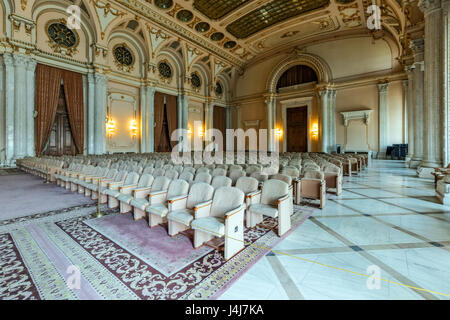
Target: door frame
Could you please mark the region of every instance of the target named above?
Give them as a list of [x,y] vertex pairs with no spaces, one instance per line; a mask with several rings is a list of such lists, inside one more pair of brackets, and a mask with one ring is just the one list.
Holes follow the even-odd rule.
[[287,152],[287,109],[294,108],[307,107],[307,151],[311,153],[312,142],[310,132],[311,128],[310,128],[312,121],[312,115],[313,97],[312,96],[308,97],[304,97],[291,99],[280,101],[282,114],[283,130],[283,152]]

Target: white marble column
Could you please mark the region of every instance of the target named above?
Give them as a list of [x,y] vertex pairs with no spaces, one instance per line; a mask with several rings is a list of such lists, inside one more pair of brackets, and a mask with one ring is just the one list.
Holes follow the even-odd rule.
[[328,88],[322,88],[319,90],[320,104],[319,130],[320,134],[321,147],[320,152],[327,152],[329,144],[328,140],[329,138],[329,117],[328,113],[329,101],[329,92]]
[[379,95],[379,158],[386,159],[386,153],[388,144],[387,139],[389,135],[388,124],[388,91],[389,83],[378,83]]
[[29,58],[26,68],[26,97],[27,101],[26,106],[26,155],[31,157],[35,156],[35,116],[34,118],[35,110],[35,91],[36,75],[35,73],[37,62]]
[[0,167],[5,166],[6,166],[6,159],[5,154],[6,156],[5,135],[5,120],[4,89],[4,80],[3,82],[4,74],[4,70],[3,57],[4,56],[0,55]]
[[147,96],[146,100],[147,104],[147,134],[146,141],[147,143],[146,152],[154,152],[154,129],[155,125],[154,118],[154,100],[156,91],[154,87],[148,86],[147,89]]
[[[232,107],[228,106],[227,108],[226,106],[226,129],[232,129],[232,117],[231,113],[232,111]],[[225,137],[224,138],[225,140]]]
[[108,80],[106,76],[102,74],[95,74],[95,154],[106,154],[106,118],[107,96],[107,86]]
[[143,153],[147,152],[147,144],[148,128],[147,124],[148,122],[148,118],[147,111],[148,113],[147,104],[147,88],[143,83],[141,86],[141,93],[140,114],[141,123],[140,126],[140,149],[141,153]]
[[267,118],[267,127],[268,133],[267,131],[268,141],[268,151],[272,153],[275,149],[275,138],[274,133],[275,125],[275,121],[276,115],[275,117],[276,109],[276,101],[275,97],[272,93],[271,95],[267,96],[265,102],[266,106]]
[[6,165],[14,165],[14,161],[13,161],[15,149],[14,138],[14,133],[15,127],[14,123],[15,107],[15,92],[14,94],[15,83],[14,60],[12,55],[8,53],[3,55],[3,60],[5,68],[5,110],[5,141]]
[[26,68],[29,58],[21,55],[14,55],[14,73],[15,71],[14,86],[15,95],[14,102],[14,150],[14,160],[22,158],[26,155],[27,147],[27,108],[27,103],[26,78],[27,72]]
[[[207,132],[209,130],[213,129],[213,118],[214,106],[212,101],[211,100],[207,100],[205,104],[205,119],[206,123],[205,124],[205,131]],[[207,135],[206,133],[205,135],[205,140],[206,142],[210,142],[212,138],[211,134]]]
[[406,72],[408,77],[407,84],[404,84],[405,92],[405,100],[407,116],[406,115],[407,127],[407,133],[408,153],[406,157],[406,165],[409,167],[414,154],[415,145],[414,136],[415,132],[414,117],[414,106],[413,102],[414,84],[414,68],[415,67],[411,66],[406,67]]
[[414,54],[414,69],[412,70],[413,74],[413,85],[412,95],[414,131],[414,153],[410,163],[410,168],[416,169],[422,161],[423,157],[423,130],[424,126],[423,121],[423,106],[424,66],[423,62],[424,56],[424,38],[416,39],[411,42],[411,47]]
[[432,173],[436,167],[442,166],[442,146],[443,146],[441,133],[442,127],[442,66],[442,26],[442,9],[440,0],[419,1],[419,8],[424,12],[425,20],[425,31],[424,42],[425,46],[424,53],[424,85],[424,97],[423,120],[424,130],[423,134],[424,140],[423,160],[417,170],[419,177],[426,178],[433,178]]
[[444,149],[443,162],[444,167],[450,163],[450,0],[444,0],[443,3],[443,56],[444,67],[442,68],[444,85],[443,100],[443,105],[444,123],[442,135],[444,143]]
[[337,142],[336,135],[336,96],[337,92],[335,89],[331,89],[329,93],[329,105],[328,109],[329,119],[329,126],[328,135],[329,133],[328,144],[329,142],[328,151],[329,153],[337,151],[336,146],[336,140]]
[[95,80],[94,75],[90,73],[87,76],[88,89],[87,95],[88,93],[87,122],[87,146],[88,154],[96,154],[95,141],[95,84]]

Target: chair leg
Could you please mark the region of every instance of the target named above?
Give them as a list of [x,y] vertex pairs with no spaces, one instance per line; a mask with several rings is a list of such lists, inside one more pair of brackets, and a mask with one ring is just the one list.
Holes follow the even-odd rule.
[[194,248],[197,249],[201,247],[204,243],[209,241],[213,239],[214,237],[214,236],[210,234],[199,230],[195,230],[194,235]]
[[132,208],[129,204],[122,202],[120,202],[120,213],[122,214],[130,212]]
[[160,216],[149,213],[148,212],[149,216],[149,227],[152,228],[161,224],[164,222],[164,219]]
[[283,236],[286,232],[290,230],[291,226],[291,217],[288,211],[282,211],[279,216],[278,219],[278,235],[279,237]]
[[109,196],[108,197],[108,207],[111,209],[117,208],[119,206],[119,202],[115,197]]
[[189,227],[184,225],[178,222],[172,220],[168,220],[168,234],[173,237],[179,233],[189,229]]
[[145,218],[146,214],[146,212],[138,208],[134,207],[134,220],[137,221],[142,219]]
[[235,234],[232,229],[230,234],[226,234],[225,237],[224,256],[225,260],[229,260],[230,259],[244,248],[244,237],[243,230],[239,230]]

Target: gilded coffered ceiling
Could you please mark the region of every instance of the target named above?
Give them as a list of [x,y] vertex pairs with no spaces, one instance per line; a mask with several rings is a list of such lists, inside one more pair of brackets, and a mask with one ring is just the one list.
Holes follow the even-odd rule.
[[[389,37],[397,44],[402,55],[406,55],[409,47],[406,38],[406,26],[411,23],[408,19],[408,13],[413,12],[412,5],[415,1],[383,0],[213,0],[113,0],[118,4],[137,15],[145,17],[160,25],[167,31],[175,33],[178,37],[183,38],[213,54],[230,64],[241,67],[283,50],[288,50],[293,47],[305,46],[312,42],[325,41],[341,37],[364,35],[376,38]],[[383,30],[369,30],[367,22],[371,17],[367,10],[371,4],[377,4],[381,9]]]

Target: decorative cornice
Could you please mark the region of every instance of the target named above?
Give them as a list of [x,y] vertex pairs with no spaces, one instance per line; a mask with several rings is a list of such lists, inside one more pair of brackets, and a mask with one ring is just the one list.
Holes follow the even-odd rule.
[[373,110],[359,110],[361,111],[341,112],[341,115],[343,116],[344,122],[344,124],[347,128],[349,120],[353,120],[364,119],[366,125],[368,125],[370,121],[370,117]]

